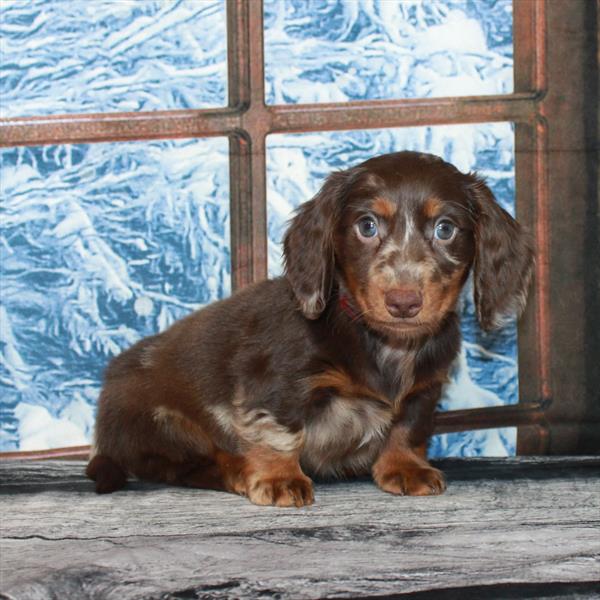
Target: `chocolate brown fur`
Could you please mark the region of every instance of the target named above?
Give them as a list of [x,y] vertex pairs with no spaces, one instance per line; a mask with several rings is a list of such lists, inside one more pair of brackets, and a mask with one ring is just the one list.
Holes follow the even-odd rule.
[[[460,329],[454,305],[472,268],[478,314],[483,327],[492,327],[508,312],[523,305],[531,272],[532,254],[530,242],[517,223],[496,204],[487,186],[474,175],[465,175],[435,156],[404,151],[375,158],[354,168],[331,175],[315,198],[301,206],[284,239],[286,277],[258,283],[179,321],[163,333],[140,341],[109,364],[99,402],[94,453],[87,470],[99,493],[114,491],[125,485],[127,475],[179,485],[224,490],[248,496],[253,503],[300,507],[314,501],[310,476],[347,477],[371,472],[378,486],[391,493],[416,495],[441,493],[445,486],[442,474],[427,464],[425,452],[443,382],[460,346]],[[451,241],[437,239],[439,219],[449,220],[455,227]],[[370,237],[370,231],[373,221],[378,235]]]

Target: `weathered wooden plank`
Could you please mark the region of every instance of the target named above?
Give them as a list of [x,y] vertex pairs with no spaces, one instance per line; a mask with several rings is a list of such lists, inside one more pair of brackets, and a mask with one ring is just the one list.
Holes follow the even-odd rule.
[[0,463],[1,556],[0,561],[0,590],[10,598],[283,598],[352,597],[378,595],[435,593],[437,597],[511,597],[527,592],[530,598],[570,594],[588,597],[600,594],[600,458],[445,461],[443,466],[449,477],[449,490],[444,496],[429,498],[394,497],[381,492],[369,481],[317,484],[315,506],[299,509],[257,508],[242,498],[216,492],[171,488],[136,482],[126,491],[107,496],[96,496],[83,476],[83,462]]

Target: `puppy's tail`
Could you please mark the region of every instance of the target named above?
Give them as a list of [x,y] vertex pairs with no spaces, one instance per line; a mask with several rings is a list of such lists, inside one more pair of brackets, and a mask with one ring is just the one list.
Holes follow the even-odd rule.
[[86,467],[86,475],[96,483],[95,488],[97,494],[111,493],[124,487],[127,480],[127,474],[117,463],[107,456],[101,455],[95,455]]

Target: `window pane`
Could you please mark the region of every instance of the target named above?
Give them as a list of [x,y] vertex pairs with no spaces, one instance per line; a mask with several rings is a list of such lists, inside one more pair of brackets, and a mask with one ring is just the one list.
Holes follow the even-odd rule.
[[355,100],[506,94],[513,92],[513,49],[512,0],[375,0],[367,2],[351,0],[265,0],[265,65],[267,102],[271,104],[329,102]]
[[[271,135],[267,139],[269,263],[269,275],[276,276],[282,271],[281,240],[288,220],[297,206],[314,195],[327,175],[332,171],[353,166],[373,156],[400,150],[418,150],[440,155],[463,171],[476,170],[486,178],[499,203],[514,215],[514,131],[511,123],[486,123],[469,125],[455,125],[362,131],[325,132],[302,134]],[[452,370],[452,381],[445,389],[441,405],[442,410],[511,404],[518,402],[517,333],[514,320],[498,332],[485,333],[477,326],[470,284],[464,292],[461,311],[463,338],[462,351]],[[475,447],[479,452],[496,454],[494,432],[458,433],[460,441],[446,446],[453,452],[460,448],[469,453]],[[515,454],[515,436],[504,435],[502,439],[507,453]]]
[[479,430],[467,432],[460,432],[437,435],[432,438],[428,453],[430,458],[457,457],[475,457],[479,456],[496,457],[514,456],[516,454],[517,428],[513,427]]
[[0,29],[2,37],[2,59],[0,67],[0,117],[26,116],[89,112],[157,110],[222,106],[226,104],[226,32],[224,0],[183,0],[173,1],[151,0],[32,0],[27,2],[7,0],[0,3]]
[[0,368],[0,450],[29,449],[74,445],[89,441],[101,375],[109,359],[142,337],[159,331],[199,306],[225,296],[230,293],[228,147],[226,138],[202,140],[166,141],[4,149],[0,153],[2,188],[0,224],[0,274],[2,281],[0,304],[1,363]]

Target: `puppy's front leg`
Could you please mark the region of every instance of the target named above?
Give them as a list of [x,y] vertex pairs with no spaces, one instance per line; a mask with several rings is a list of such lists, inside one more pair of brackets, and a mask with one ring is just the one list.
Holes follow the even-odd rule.
[[383,449],[372,467],[372,474],[375,481],[382,490],[393,494],[418,496],[442,494],[446,488],[445,480],[442,472],[430,465],[426,459],[427,442],[431,434],[433,413],[439,397],[441,386],[437,385],[424,391],[408,395],[403,401],[404,408],[400,417],[393,427]]
[[302,472],[298,459],[298,452],[281,452],[266,446],[255,446],[246,451],[242,456],[234,456],[223,453],[218,453],[217,460],[226,487],[229,491],[247,496],[252,503],[259,505],[273,505],[283,507],[295,506],[300,507],[312,504],[314,500],[312,481]]

